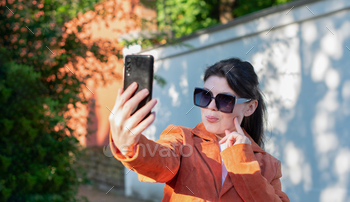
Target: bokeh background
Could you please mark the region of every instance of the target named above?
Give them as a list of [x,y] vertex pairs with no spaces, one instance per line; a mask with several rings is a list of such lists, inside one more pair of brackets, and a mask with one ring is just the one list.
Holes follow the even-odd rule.
[[155,108],[157,119],[144,133],[150,139],[157,140],[161,132],[170,124],[193,127],[201,121],[199,108],[193,107],[192,95],[194,87],[202,86],[204,69],[222,59],[237,57],[252,63],[258,75],[268,106],[268,118],[265,150],[281,160],[283,174],[282,181],[283,189],[293,201],[350,201],[349,183],[350,161],[349,127],[350,117],[350,2],[343,0],[306,0],[302,1],[270,0],[244,1],[240,0],[180,1],[160,0],[138,1],[129,0],[85,1],[0,1],[0,35],[0,125],[2,129],[0,139],[0,201],[136,201],[141,200],[160,201],[163,195],[163,184],[139,183],[136,173],[124,168],[110,153],[108,145],[109,124],[108,117],[115,101],[117,89],[122,86],[123,57],[128,54],[152,54],[155,58],[155,76],[153,96],[159,100]]

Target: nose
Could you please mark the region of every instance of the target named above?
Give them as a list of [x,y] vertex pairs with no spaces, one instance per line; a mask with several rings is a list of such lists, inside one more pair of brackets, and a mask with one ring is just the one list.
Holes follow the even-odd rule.
[[211,99],[211,101],[207,107],[209,109],[216,111],[218,110],[216,106],[215,99]]

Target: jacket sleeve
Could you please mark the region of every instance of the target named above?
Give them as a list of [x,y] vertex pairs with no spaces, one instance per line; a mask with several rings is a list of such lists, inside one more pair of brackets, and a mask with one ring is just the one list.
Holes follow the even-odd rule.
[[183,141],[183,131],[179,126],[169,125],[162,133],[159,140],[156,142],[148,139],[142,134],[136,147],[136,152],[134,156],[130,158],[127,158],[121,154],[120,150],[116,147],[113,141],[111,134],[109,138],[110,142],[110,146],[113,156],[118,160],[125,166],[131,170],[135,171],[139,176],[139,181],[150,182],[167,182],[171,180],[176,174],[179,168],[180,164],[180,149],[182,145]]
[[282,176],[281,169],[281,165],[279,161],[266,153],[264,154],[259,153],[261,161],[260,160],[260,166],[250,145],[244,144],[238,144],[230,147],[221,152],[221,155],[227,169],[230,178],[237,192],[244,201],[267,201],[272,202],[283,201],[288,202],[289,200],[288,196],[281,190],[281,186],[280,177]]

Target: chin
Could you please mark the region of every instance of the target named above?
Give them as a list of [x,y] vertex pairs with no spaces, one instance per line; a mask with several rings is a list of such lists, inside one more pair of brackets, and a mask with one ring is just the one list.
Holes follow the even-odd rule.
[[216,134],[221,134],[225,132],[223,131],[219,128],[217,123],[209,123],[205,121],[203,123],[205,127],[208,132]]

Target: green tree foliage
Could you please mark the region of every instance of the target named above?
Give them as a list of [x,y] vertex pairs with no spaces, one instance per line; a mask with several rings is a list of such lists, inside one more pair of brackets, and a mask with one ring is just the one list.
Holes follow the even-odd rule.
[[[187,0],[158,0],[154,1],[146,0],[139,1],[142,5],[157,11],[157,17],[156,22],[158,26],[158,32],[143,34],[136,38],[130,40],[126,39],[121,43],[126,46],[138,44],[145,48],[152,47],[152,46],[165,44],[170,45],[187,45],[180,42],[177,39],[184,36],[189,35],[198,30],[216,25],[220,23],[220,18],[222,17],[226,19],[226,12],[229,11],[229,19],[233,19],[239,17],[273,6],[288,2],[293,0]],[[151,22],[144,19],[144,25]],[[233,5],[229,7],[228,5]]]
[[156,4],[157,8],[157,15],[158,25],[160,30],[171,30],[176,38],[193,33],[194,31],[214,25],[219,23],[219,0],[206,0],[208,1],[200,0],[157,0]]
[[[167,33],[171,36],[177,38],[188,35],[200,29],[206,28],[220,23],[220,16],[223,12],[219,7],[225,7],[228,1],[230,1],[233,6],[228,10],[231,10],[232,19],[266,8],[291,1],[292,0],[217,0],[188,0],[190,1],[182,0],[157,0],[156,3],[158,28],[160,32]],[[171,41],[166,36],[164,40]]]
[[[101,61],[106,61],[106,53],[119,54],[114,48],[102,50],[97,42],[86,45],[74,32],[66,33],[68,21],[80,14],[93,9],[98,0],[90,0],[80,1],[74,0],[36,1],[8,0],[0,5],[0,126],[0,201],[76,201],[75,197],[80,181],[74,163],[79,152],[78,141],[74,136],[76,132],[66,124],[72,117],[65,117],[70,104],[77,108],[76,103],[86,104],[87,100],[82,91],[86,84],[87,79],[97,75],[103,78],[107,73],[114,74],[103,69],[95,69],[87,65],[83,66],[84,74],[78,74],[78,69],[74,67],[79,57],[84,58],[88,57],[87,53]],[[72,64],[71,69],[66,68],[68,64]],[[78,26],[78,30],[83,30],[83,26]]]
[[238,17],[246,15],[250,13],[258,11],[262,9],[277,5],[285,3],[290,1],[292,0],[247,0],[236,0],[236,5],[234,8],[232,13],[234,17]]
[[11,61],[1,65],[0,75],[0,108],[1,112],[0,119],[1,128],[0,151],[0,170],[1,182],[0,180],[1,201],[69,201],[71,196],[73,199],[78,183],[78,178],[75,172],[72,168],[73,155],[77,153],[77,140],[73,137],[68,137],[63,130],[55,131],[52,129],[58,124],[64,124],[65,122],[59,110],[60,101],[50,96],[45,97],[42,94],[49,92],[42,81],[40,81],[41,73],[34,71],[33,67]]

